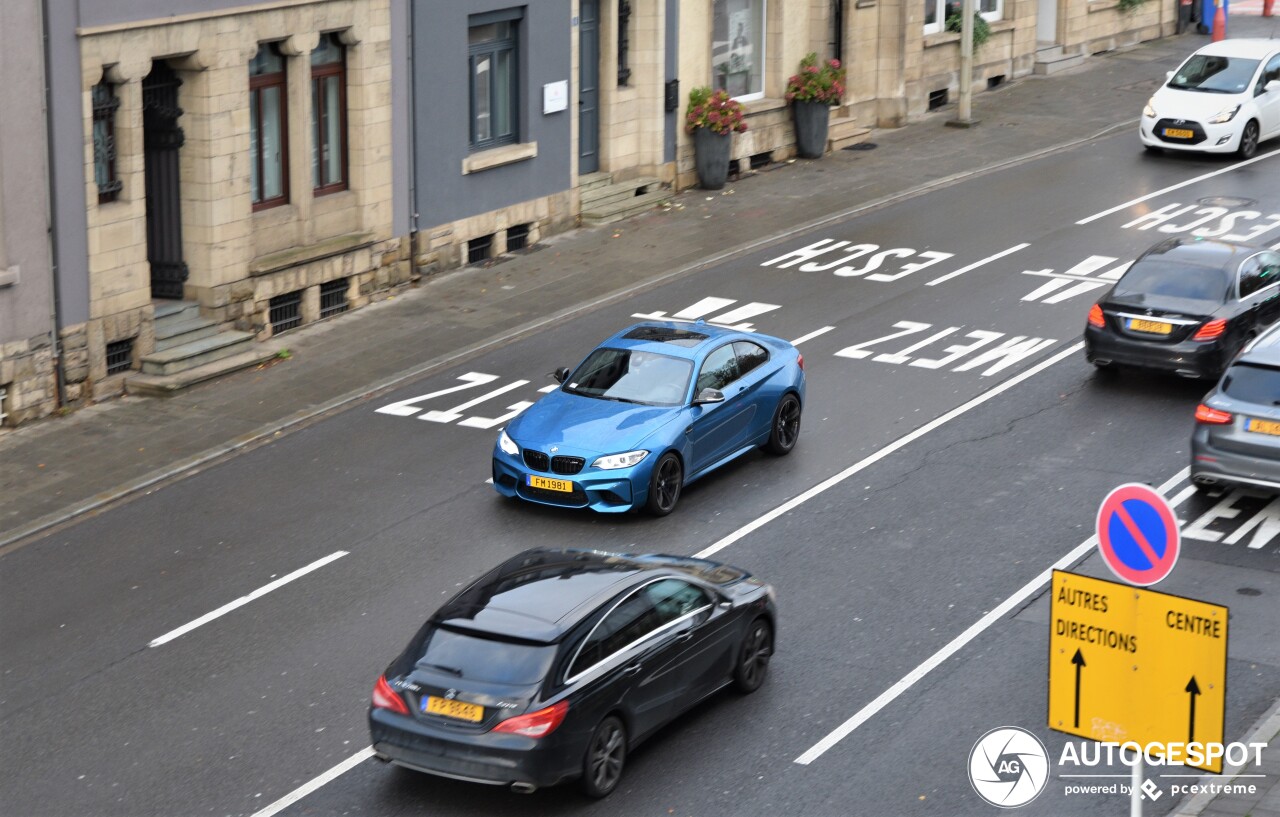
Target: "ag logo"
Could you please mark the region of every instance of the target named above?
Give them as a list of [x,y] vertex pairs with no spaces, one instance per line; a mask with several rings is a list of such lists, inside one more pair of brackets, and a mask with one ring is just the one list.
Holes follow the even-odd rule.
[[1050,766],[1045,746],[1034,734],[1018,727],[1006,726],[988,731],[975,744],[969,756],[968,772],[971,783],[979,796],[992,805],[1003,808],[1016,808],[1031,802],[1041,793],[1047,783]]

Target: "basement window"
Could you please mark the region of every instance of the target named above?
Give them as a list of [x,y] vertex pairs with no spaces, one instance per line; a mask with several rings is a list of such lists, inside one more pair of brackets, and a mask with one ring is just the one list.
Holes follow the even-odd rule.
[[8,416],[7,411],[8,403],[7,399],[11,384],[0,385],[0,427],[6,425],[5,421]]
[[750,156],[750,169],[755,171],[772,163],[772,151],[758,153]]
[[987,89],[990,90],[1000,86],[1006,81],[1006,75],[995,75],[987,79]]
[[472,239],[467,243],[467,263],[472,264],[488,260],[491,256],[491,251],[493,234],[487,235]]
[[348,278],[341,278],[321,284],[320,291],[320,318],[326,318],[347,311],[348,307],[347,294],[349,287]]
[[525,249],[528,245],[528,237],[530,229],[530,224],[526,223],[509,227],[506,232],[507,242],[507,251],[511,252]]
[[134,337],[108,343],[106,347],[106,372],[108,376],[128,371],[132,368]]
[[271,298],[269,304],[269,318],[274,336],[301,325],[302,321],[301,313],[302,291],[298,290]]
[[949,94],[948,89],[943,89],[933,91],[929,93],[928,102],[928,110],[933,111],[937,110],[948,104],[948,98]]

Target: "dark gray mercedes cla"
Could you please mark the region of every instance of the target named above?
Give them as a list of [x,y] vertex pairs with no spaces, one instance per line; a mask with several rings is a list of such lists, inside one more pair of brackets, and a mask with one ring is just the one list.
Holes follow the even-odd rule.
[[628,752],[649,735],[725,685],[750,694],[762,685],[774,647],[776,616],[773,588],[737,568],[697,558],[662,555],[620,555],[597,551],[537,549],[521,553],[479,578],[436,612],[376,682],[368,718],[376,757],[422,772],[527,791],[577,778],[588,796],[605,797],[618,785]]

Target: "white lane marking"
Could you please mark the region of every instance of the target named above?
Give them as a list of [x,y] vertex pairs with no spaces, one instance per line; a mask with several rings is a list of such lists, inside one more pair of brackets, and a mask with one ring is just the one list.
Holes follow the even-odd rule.
[[837,328],[833,326],[826,326],[804,335],[790,342],[796,347],[802,343],[827,333]]
[[694,554],[695,558],[705,558],[721,550],[850,477],[918,439],[1041,372],[1064,359],[1083,350],[1085,344],[1081,341],[938,417],[865,458],[811,488],[719,540],[707,548]]
[[986,264],[1017,252],[1029,246],[1029,243],[1022,243],[966,266],[928,282],[927,286],[935,286],[952,279]]
[[374,755],[374,750],[372,746],[368,746],[292,792],[252,815],[252,817],[271,817],[335,779]]
[[153,648],[164,644],[277,589],[282,586],[347,555],[348,551],[338,551],[329,555],[272,582],[213,611],[151,641],[148,646]]
[[1280,149],[1229,166],[1185,181],[1165,188],[1077,221],[1075,225],[1084,225],[1126,209],[1135,205],[1180,189],[1275,156],[1280,155]]
[[[1084,541],[963,632],[796,759],[797,764],[808,765],[850,734],[984,631],[1046,585],[1051,579],[1053,569],[1066,569],[1098,544],[1096,533]],[[1184,468],[1157,489],[1162,494],[1189,476],[1190,468]],[[1185,491],[1178,496],[1184,498],[1190,494]]]

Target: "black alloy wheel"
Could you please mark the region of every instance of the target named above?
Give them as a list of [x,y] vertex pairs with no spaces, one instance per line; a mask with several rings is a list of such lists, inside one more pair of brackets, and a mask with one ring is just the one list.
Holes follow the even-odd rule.
[[1259,127],[1256,121],[1251,120],[1245,125],[1238,150],[1238,155],[1243,159],[1250,159],[1256,154],[1258,146],[1259,136]]
[[659,459],[653,470],[650,481],[648,498],[646,504],[646,509],[651,515],[660,517],[670,514],[677,504],[683,484],[683,469],[679,457],[672,452],[668,452]]
[[764,683],[773,649],[773,629],[765,618],[758,618],[750,625],[741,647],[739,658],[734,674],[734,684],[739,693],[748,694],[756,691]]
[[769,452],[776,455],[787,455],[794,447],[799,437],[801,418],[801,405],[795,394],[787,393],[779,402],[776,408],[772,422],[770,436],[766,446]]
[[621,778],[627,754],[626,739],[626,730],[622,722],[615,716],[608,716],[596,728],[589,743],[583,769],[582,788],[587,795],[593,798],[603,798],[610,794],[617,786]]

